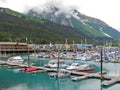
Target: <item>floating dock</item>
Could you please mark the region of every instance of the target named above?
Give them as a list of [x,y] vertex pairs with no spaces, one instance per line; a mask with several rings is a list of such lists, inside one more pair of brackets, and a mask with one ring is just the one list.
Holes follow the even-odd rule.
[[111,77],[111,79],[106,81],[103,81],[102,84],[104,86],[109,86],[114,84],[120,82],[120,76],[114,76],[116,77]]
[[[71,79],[74,81],[83,80],[89,78],[96,78],[101,79],[101,75],[99,71],[98,73],[86,73],[81,76],[78,76]],[[105,72],[104,70],[103,74],[107,73]],[[108,77],[107,79],[109,79]]]

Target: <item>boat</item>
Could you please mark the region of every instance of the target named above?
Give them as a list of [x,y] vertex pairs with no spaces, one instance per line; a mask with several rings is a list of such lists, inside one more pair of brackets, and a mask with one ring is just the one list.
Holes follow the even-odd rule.
[[75,62],[73,63],[65,69],[70,70],[72,70],[80,72],[90,72],[95,70],[95,68],[88,67],[90,66],[87,64],[82,63],[78,62]]
[[81,60],[81,57],[76,57],[72,60]]
[[22,64],[24,60],[23,60],[21,56],[15,56],[8,58],[8,60],[7,61],[12,63],[21,64]]
[[33,72],[38,70],[38,68],[34,66],[26,68],[24,68],[20,71],[24,72]]
[[[69,65],[65,64],[65,61],[61,60],[57,61],[59,60],[51,60],[47,63],[49,64],[44,65],[45,68],[58,68],[59,65],[59,68],[65,68]],[[59,63],[59,64],[58,65],[58,63]]]
[[58,58],[56,54],[51,54],[50,57],[51,58],[53,59]]
[[71,72],[64,69],[60,69],[58,72],[50,73],[49,76],[52,77],[58,78],[62,78],[70,76],[71,73],[69,73]]
[[86,54],[82,54],[78,53],[77,54],[74,59],[75,60],[79,60],[86,61],[88,56]]
[[100,56],[96,56],[98,57],[95,57],[95,62],[100,62],[101,61],[101,57]]

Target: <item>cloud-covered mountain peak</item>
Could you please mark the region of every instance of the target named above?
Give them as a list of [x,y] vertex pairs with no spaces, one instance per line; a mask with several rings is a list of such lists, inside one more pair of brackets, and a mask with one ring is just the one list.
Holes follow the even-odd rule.
[[[102,21],[98,19],[90,17],[80,13],[76,8],[72,7],[67,7],[62,4],[58,3],[48,3],[43,6],[44,7],[38,7],[40,6],[30,9],[27,14],[29,15],[43,19],[47,19],[48,20],[56,23],[59,24],[67,26],[74,28],[79,31],[86,34],[87,35],[91,37],[91,36],[98,37],[102,37],[117,38],[116,36],[119,32]],[[102,26],[102,32],[100,29]]]
[[[75,8],[71,7],[67,7],[62,4],[54,3],[53,3],[49,2],[51,3],[46,3],[46,4],[42,6],[42,8],[38,6],[33,8],[29,10],[29,13],[34,13],[34,17],[35,15],[35,13],[41,15],[39,16],[43,15],[47,16],[45,15],[51,15],[57,17],[60,15],[63,15],[67,18],[71,18],[69,17],[73,16],[78,19],[81,17],[78,17],[79,13]],[[38,15],[37,16],[38,18]]]

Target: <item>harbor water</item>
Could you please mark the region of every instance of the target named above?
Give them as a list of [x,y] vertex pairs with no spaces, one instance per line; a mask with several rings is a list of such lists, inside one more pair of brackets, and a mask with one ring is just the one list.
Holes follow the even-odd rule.
[[[57,78],[50,77],[48,72],[42,73],[32,74],[34,73],[27,73],[21,72],[20,73],[19,68],[14,68],[6,66],[0,66],[0,90],[119,90],[120,88],[120,83],[118,83],[108,87],[101,86],[101,82],[103,82],[99,79],[87,79],[79,81],[72,81],[71,78],[76,76],[70,76],[65,78],[61,78],[57,79]],[[120,76],[120,63],[115,63],[105,62],[107,63],[103,63],[103,70],[107,71],[107,75],[114,76]],[[51,59],[41,58],[36,58],[31,57],[30,59],[33,64],[35,65],[42,66],[47,63]],[[99,62],[89,61],[84,61],[84,63],[88,63],[92,66],[96,68],[96,72],[100,71],[100,64]],[[65,60],[67,64],[69,64],[73,62],[72,60]],[[23,56],[24,59],[27,60],[27,56]],[[0,59],[4,59],[6,58],[2,58]]]

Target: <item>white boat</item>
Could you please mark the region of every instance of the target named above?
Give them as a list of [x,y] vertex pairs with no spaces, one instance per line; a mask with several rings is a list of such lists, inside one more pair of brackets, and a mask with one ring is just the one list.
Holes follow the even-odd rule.
[[86,61],[87,60],[87,56],[84,54],[80,54],[82,55],[78,54],[74,59],[75,60],[79,60]]
[[31,57],[35,57],[42,58],[44,56],[40,53],[34,53],[30,54]]
[[[58,63],[58,60],[52,60],[47,63],[49,64],[44,65],[44,67],[49,68],[59,68],[57,67],[61,68],[65,68],[69,65],[65,64],[65,61],[61,60],[60,59]],[[59,62],[59,66],[58,64]]]
[[21,56],[15,56],[8,58],[8,60],[6,61],[13,63],[22,64],[24,60],[23,60]]
[[73,70],[81,72],[89,72],[95,70],[95,68],[90,68],[88,64],[85,64],[76,62],[74,63],[73,63],[65,69],[69,70]]
[[75,57],[74,60],[81,60],[81,57]]
[[95,61],[98,62],[102,61],[101,60],[101,57],[95,57]]
[[60,71],[54,73],[50,73],[49,76],[57,78],[62,78],[70,76],[71,72],[63,69],[58,70]]

